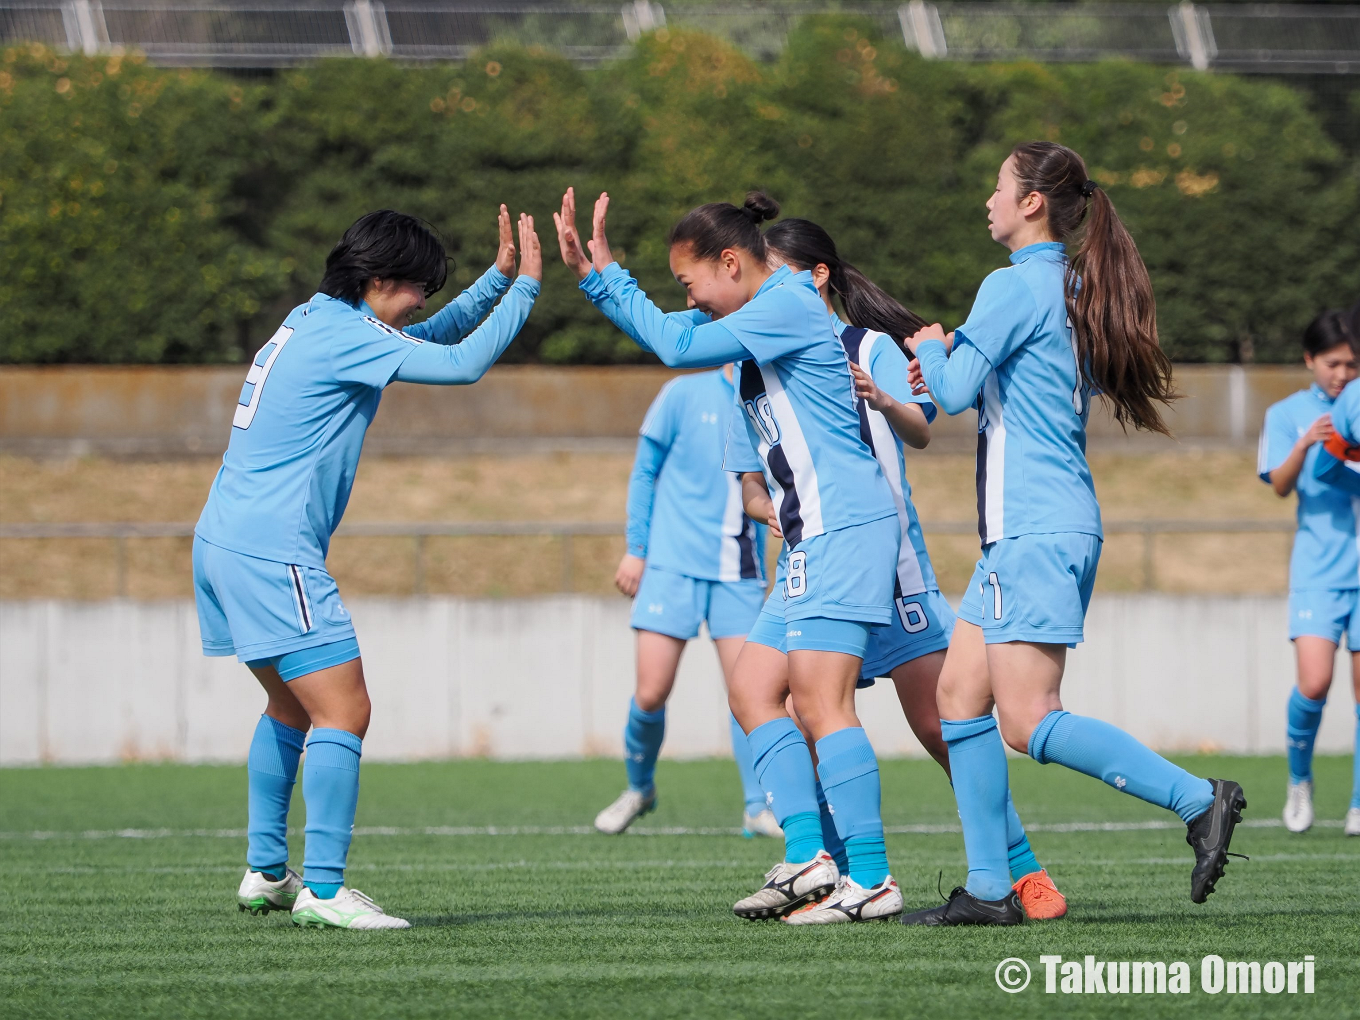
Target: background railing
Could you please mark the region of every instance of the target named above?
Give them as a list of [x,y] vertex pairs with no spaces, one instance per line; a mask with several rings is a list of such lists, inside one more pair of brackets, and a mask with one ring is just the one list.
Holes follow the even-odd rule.
[[622,55],[643,32],[670,26],[698,29],[723,37],[756,57],[768,59],[779,53],[794,22],[810,14],[837,12],[868,16],[926,57],[934,59],[1080,61],[1117,57],[1245,72],[1292,73],[1355,73],[1360,71],[1360,6],[1195,4],[1005,3],[751,3],[652,3],[642,0],[622,4],[528,2],[477,3],[460,0],[0,0],[0,44],[34,41],[89,54],[119,49],[138,49],[160,64],[237,67],[279,67],[330,56],[388,56],[405,60],[460,60],[478,47],[501,41],[550,49],[586,64]]
[[[424,595],[426,566],[425,544],[432,537],[552,537],[560,541],[560,591],[573,591],[574,537],[623,537],[625,527],[621,522],[547,522],[463,522],[357,523],[342,525],[336,534],[341,537],[409,537],[413,543],[412,592]],[[128,540],[160,538],[191,538],[195,525],[184,523],[26,523],[0,525],[0,540],[45,539],[107,539],[113,541],[115,554],[115,593],[119,598],[128,595]],[[1194,534],[1292,533],[1296,526],[1293,520],[1239,520],[1148,519],[1104,521],[1105,535],[1142,535],[1141,591],[1156,590],[1156,540],[1161,535]],[[925,535],[976,535],[973,522],[922,522]]]

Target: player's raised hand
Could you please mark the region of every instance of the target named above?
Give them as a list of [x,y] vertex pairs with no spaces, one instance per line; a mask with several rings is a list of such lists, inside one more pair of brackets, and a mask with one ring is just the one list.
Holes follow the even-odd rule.
[[882,391],[877,385],[869,374],[857,364],[850,363],[850,367],[857,397],[863,400],[873,409],[882,411],[892,406],[895,402],[892,397]]
[[946,335],[940,323],[935,323],[924,327],[911,336],[904,340],[904,345],[912,355],[915,355],[919,345],[928,340],[937,340],[945,344],[947,353],[952,348],[953,331]]
[[908,382],[911,388],[913,395],[921,395],[929,392],[927,387],[924,381],[919,359],[914,359],[909,362],[908,369]]
[[597,272],[602,272],[614,260],[606,236],[606,217],[609,201],[608,192],[602,192],[595,204],[592,221],[592,237],[588,244],[592,259],[593,265]]
[[557,230],[562,261],[581,279],[585,279],[592,267],[590,259],[583,247],[576,226],[576,212],[574,188],[568,188],[563,198],[560,212],[554,212],[554,222]]
[[1335,432],[1331,419],[1330,414],[1324,414],[1314,421],[1308,430],[1300,440],[1300,445],[1307,447],[1319,442],[1326,442]]
[[520,253],[520,274],[542,281],[542,255],[540,241],[535,231],[533,217],[521,212],[518,225]]
[[510,216],[506,204],[500,204],[498,219],[498,250],[495,262],[496,268],[505,276],[512,277],[515,269],[516,250],[512,233]]

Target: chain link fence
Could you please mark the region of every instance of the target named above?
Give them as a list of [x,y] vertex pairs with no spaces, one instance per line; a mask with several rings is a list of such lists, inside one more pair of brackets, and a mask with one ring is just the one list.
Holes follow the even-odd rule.
[[1009,3],[765,3],[661,4],[638,0],[624,4],[556,3],[471,3],[458,0],[0,0],[0,45],[34,41],[89,54],[123,49],[142,51],[159,64],[253,68],[285,67],[325,56],[388,56],[403,60],[458,60],[493,41],[546,48],[586,64],[621,56],[642,33],[674,26],[701,30],[726,39],[757,58],[776,57],[794,23],[811,14],[838,12],[870,17],[928,59],[1082,61],[1116,57],[1238,72],[1344,74],[1360,73],[1360,6],[1147,4]]

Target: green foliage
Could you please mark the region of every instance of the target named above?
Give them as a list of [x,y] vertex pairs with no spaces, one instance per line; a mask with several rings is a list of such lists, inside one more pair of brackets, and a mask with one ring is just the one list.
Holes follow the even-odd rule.
[[803,19],[777,62],[758,64],[714,37],[672,30],[646,36],[627,59],[590,72],[542,51],[497,45],[458,65],[407,67],[384,61],[332,60],[247,86],[217,74],[148,68],[136,59],[60,57],[39,47],[6,50],[0,74],[0,305],[9,327],[0,344],[0,362],[239,360],[269,334],[287,309],[312,293],[329,247],[355,217],[377,207],[401,208],[438,225],[457,264],[443,300],[479,275],[494,255],[496,207],[533,213],[549,259],[542,297],[508,360],[603,363],[648,359],[589,307],[556,257],[551,215],[567,185],[575,185],[584,222],[600,189],[611,192],[610,236],[617,253],[664,307],[679,308],[683,295],[670,279],[663,237],[673,221],[691,206],[764,187],[790,214],[813,218],[831,230],[846,257],[923,315],[953,324],[963,320],[982,276],[1006,260],[987,234],[984,204],[1009,147],[1033,136],[1059,140],[1083,152],[1140,245],[1157,290],[1163,343],[1176,360],[1293,360],[1301,327],[1321,308],[1353,302],[1360,289],[1358,173],[1327,137],[1302,95],[1278,83],[1127,63],[975,66],[924,61],[866,18],[820,16]]

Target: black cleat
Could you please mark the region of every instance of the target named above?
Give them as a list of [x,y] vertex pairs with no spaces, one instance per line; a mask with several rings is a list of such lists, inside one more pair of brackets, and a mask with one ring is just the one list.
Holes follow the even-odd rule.
[[961,887],[955,887],[945,904],[901,916],[901,923],[910,926],[937,926],[990,925],[1007,926],[1024,924],[1025,915],[1017,893],[1013,891],[997,901],[984,901],[977,898]]
[[1191,882],[1191,898],[1193,903],[1203,903],[1214,890],[1226,867],[1229,847],[1235,825],[1242,820],[1242,811],[1247,805],[1242,787],[1234,781],[1210,779],[1214,792],[1214,801],[1207,810],[1188,823],[1187,842],[1194,850],[1196,859]]

